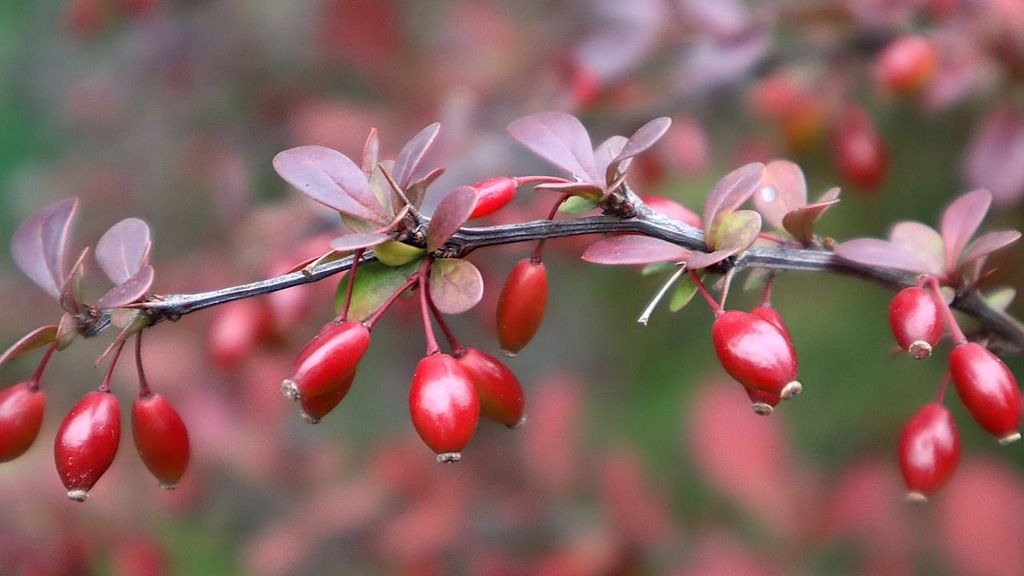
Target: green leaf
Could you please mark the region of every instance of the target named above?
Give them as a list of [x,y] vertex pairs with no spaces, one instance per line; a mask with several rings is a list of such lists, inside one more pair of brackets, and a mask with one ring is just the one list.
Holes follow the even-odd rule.
[[[349,313],[349,319],[360,321],[365,320],[385,302],[406,280],[409,276],[415,272],[421,259],[417,259],[399,267],[391,267],[378,262],[363,263],[357,269],[352,301]],[[349,282],[350,274],[346,274],[339,284],[335,301],[335,311],[339,312],[344,304]]]
[[658,263],[653,263],[645,265],[641,272],[642,276],[649,276],[672,272],[678,264],[670,262],[660,262]]
[[587,212],[598,207],[597,201],[589,200],[579,196],[572,196],[562,203],[559,209],[560,213],[573,215]]
[[[687,306],[697,292],[697,286],[688,274],[681,277],[675,287],[669,303],[669,308],[671,312],[678,312]],[[698,275],[703,279],[703,274]]]
[[993,309],[1004,313],[1015,298],[1016,294],[1016,290],[1011,287],[1006,286],[997,288],[983,296],[987,304]]

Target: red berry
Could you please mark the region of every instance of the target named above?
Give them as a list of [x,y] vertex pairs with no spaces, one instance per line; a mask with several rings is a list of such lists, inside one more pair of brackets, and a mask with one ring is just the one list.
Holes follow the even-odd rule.
[[750,313],[772,324],[781,331],[787,340],[791,340],[791,336],[787,326],[780,314],[773,308],[767,305],[759,305],[751,310]]
[[1000,444],[1009,444],[1021,438],[1019,431],[1022,415],[1021,394],[1015,377],[1005,364],[993,353],[978,343],[970,342],[954,348],[950,356],[950,371],[958,392],[960,399],[976,422],[999,439]]
[[15,459],[27,451],[37,436],[42,424],[45,404],[45,395],[29,382],[22,382],[0,392],[0,462],[6,462]]
[[935,492],[951,477],[960,460],[960,444],[958,432],[949,410],[940,403],[930,403],[921,408],[907,423],[903,429],[899,444],[899,462],[904,479],[909,491],[907,498],[916,501],[922,501]]
[[721,364],[731,376],[746,387],[789,398],[799,393],[802,387],[796,380],[798,368],[796,353],[790,340],[773,324],[753,314],[733,310],[724,313],[716,318],[712,327],[712,337],[715,350]]
[[472,438],[478,423],[480,412],[480,404],[475,388],[464,370],[452,356],[438,353],[424,357],[417,365],[410,391],[410,412],[414,427],[424,442],[438,454],[438,462],[454,462],[461,458],[460,452]]
[[510,427],[517,426],[523,420],[524,404],[524,396],[520,383],[511,370],[499,360],[474,348],[468,348],[456,359],[474,386],[479,398],[481,416]]
[[889,322],[898,345],[916,359],[923,359],[930,356],[934,347],[941,338],[943,331],[943,323],[941,310],[933,295],[928,291],[919,287],[907,287],[896,294],[889,307]]
[[885,145],[878,133],[870,116],[863,109],[855,108],[838,122],[834,135],[833,150],[841,176],[867,191],[873,191],[880,187],[886,176],[888,168],[888,157]]
[[543,319],[547,301],[548,285],[546,269],[543,262],[535,262],[527,258],[520,261],[515,265],[507,278],[499,297],[497,308],[497,325],[500,344],[506,354],[513,356],[527,345],[538,330]]
[[515,179],[506,177],[495,177],[474,184],[470,187],[475,189],[478,195],[477,204],[468,219],[474,219],[490,215],[507,205],[515,196],[518,183]]
[[92,391],[85,395],[73,408],[63,421],[56,435],[54,452],[57,471],[66,489],[69,498],[80,502],[85,500],[89,491],[110,466],[116,454],[120,438],[120,423],[119,402],[114,395],[106,391]]
[[186,470],[189,461],[190,447],[188,431],[180,416],[161,394],[151,394],[147,396],[139,396],[134,400],[132,408],[132,426],[133,438],[140,457],[150,471],[158,480],[162,488],[174,488]]
[[780,395],[749,387],[744,388],[752,404],[752,408],[755,413],[759,415],[766,416],[771,415],[774,411],[774,407],[778,405],[782,399]]
[[303,419],[312,424],[316,424],[336,407],[347,394],[355,378],[355,372],[353,372],[346,381],[336,388],[323,394],[315,396],[309,397],[304,396],[300,398],[301,412]]
[[260,340],[269,333],[271,325],[269,311],[261,303],[251,299],[244,299],[230,303],[216,312],[208,329],[208,345],[212,359],[219,366],[225,369],[234,368],[249,355]]
[[368,329],[361,322],[347,321],[340,323],[329,323],[306,345],[297,358],[293,375],[282,382],[281,391],[287,399],[294,400],[334,392],[348,382],[369,345],[370,337]]
[[932,79],[937,71],[939,54],[934,42],[924,37],[910,35],[894,39],[883,50],[879,56],[877,64],[877,78],[881,85],[892,92],[899,94],[908,94],[920,90]]

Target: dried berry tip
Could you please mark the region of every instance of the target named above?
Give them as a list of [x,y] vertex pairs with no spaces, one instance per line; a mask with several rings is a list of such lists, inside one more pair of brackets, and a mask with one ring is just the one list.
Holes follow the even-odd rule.
[[447,452],[438,454],[436,458],[438,463],[442,463],[444,464],[457,462],[461,460],[461,453],[457,452]]
[[526,424],[527,420],[527,416],[523,415],[516,423],[506,426],[510,429],[518,429],[522,427]]
[[315,425],[320,423],[321,419],[317,417],[311,415],[304,411],[299,414],[307,423]]
[[515,358],[518,354],[516,352],[512,352],[502,349],[501,352],[504,356],[511,358]]
[[158,485],[161,489],[168,490],[173,490],[177,489],[178,485],[178,483],[159,482]]
[[905,498],[907,502],[911,504],[916,505],[924,504],[928,502],[928,497],[924,494],[920,492],[915,491],[911,491],[906,494]]
[[910,345],[907,351],[912,358],[919,360],[926,359],[931,356],[933,349],[931,345],[927,342],[922,340],[917,340]]
[[284,379],[281,384],[281,392],[284,398],[291,401],[296,401],[300,400],[300,394],[297,385],[290,379]]
[[769,416],[774,413],[774,408],[770,405],[766,403],[760,402],[756,402],[751,405],[753,410],[757,415],[764,416]]
[[787,383],[780,392],[780,398],[786,400],[791,399],[802,392],[802,384],[798,381],[792,381]]
[[87,498],[88,494],[88,490],[78,489],[74,489],[67,492],[67,497],[71,500],[78,502],[85,502]]
[[1021,432],[1013,432],[1000,437],[997,441],[1000,446],[1007,446],[1011,444],[1015,443],[1021,439]]

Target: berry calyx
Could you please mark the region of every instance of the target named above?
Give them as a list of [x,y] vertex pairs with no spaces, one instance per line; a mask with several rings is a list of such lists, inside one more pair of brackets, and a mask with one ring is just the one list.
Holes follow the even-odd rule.
[[116,454],[120,438],[120,422],[119,403],[116,397],[106,390],[90,391],[74,406],[62,423],[56,435],[54,452],[56,468],[70,499],[81,502],[86,499],[89,491],[110,466]]
[[938,69],[939,52],[934,42],[922,36],[909,35],[894,39],[882,50],[877,62],[877,79],[883,87],[896,94],[911,94],[923,88],[931,81]]
[[345,385],[368,348],[370,340],[369,330],[361,322],[348,321],[340,323],[330,322],[305,346],[298,356],[292,376],[283,381],[281,387],[282,393],[286,398],[294,401],[304,397],[312,397],[331,392]]
[[45,404],[45,396],[32,381],[12,385],[0,392],[0,462],[6,462],[17,458],[28,450],[37,436],[42,424]]
[[899,463],[908,491],[907,500],[921,502],[926,501],[928,496],[936,492],[953,474],[960,460],[960,441],[955,423],[948,409],[940,403],[934,402],[924,406],[912,416],[903,429],[899,443]]
[[174,489],[187,468],[190,455],[190,445],[188,431],[181,417],[161,394],[151,394],[137,396],[132,405],[132,427],[133,439],[140,457],[147,468],[159,481],[160,487],[167,489]]
[[456,354],[457,361],[475,387],[479,399],[481,416],[509,427],[515,427],[522,423],[524,410],[524,396],[522,388],[514,373],[501,361],[474,348],[467,348]]
[[930,356],[934,347],[941,338],[943,331],[943,321],[940,306],[930,292],[920,287],[908,287],[897,293],[891,302],[889,309],[889,322],[896,340],[901,349],[907,352],[915,359],[924,359]]
[[304,396],[300,398],[301,412],[302,418],[311,424],[317,424],[340,403],[347,394],[355,378],[354,371],[345,382],[335,389],[320,395],[309,397]]
[[782,398],[780,395],[749,387],[743,387],[751,403],[752,410],[757,414],[763,416],[769,416],[774,412],[774,408],[781,402]]
[[1005,445],[1015,442],[1021,438],[1019,431],[1022,417],[1021,395],[1016,379],[1010,370],[996,355],[978,343],[969,342],[953,348],[949,360],[950,372],[955,383],[959,397],[973,418],[981,427],[997,437],[1000,444]]
[[712,339],[716,353],[724,369],[736,380],[746,387],[777,395],[784,399],[792,398],[803,389],[797,380],[798,364],[795,350],[791,342],[774,324],[750,313],[732,310],[717,316],[712,326]]
[[501,209],[514,199],[519,182],[515,179],[507,177],[494,177],[476,183],[470,186],[477,192],[477,203],[468,218],[473,219],[490,215]]
[[461,452],[470,441],[476,429],[480,414],[480,405],[477,393],[467,374],[456,360],[448,354],[436,353],[423,358],[418,364],[413,377],[409,400],[411,418],[414,426],[421,439],[436,453],[438,462],[457,462],[461,457]]
[[548,286],[547,272],[543,262],[525,258],[515,265],[508,276],[500,294],[497,307],[497,326],[499,339],[503,352],[512,357],[525,347],[535,335],[542,322],[547,304]]

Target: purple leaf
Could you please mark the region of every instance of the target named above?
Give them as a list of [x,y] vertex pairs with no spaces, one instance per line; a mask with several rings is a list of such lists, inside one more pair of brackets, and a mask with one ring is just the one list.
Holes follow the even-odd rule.
[[[626,145],[628,141],[626,137],[619,135],[614,135],[598,145],[594,152],[595,160],[595,171],[600,174],[607,174],[607,169],[610,163],[616,158]],[[628,169],[630,161],[626,160],[620,164],[620,170],[624,172]]]
[[1020,232],[1013,230],[1006,231],[996,231],[987,233],[981,236],[968,246],[960,262],[960,267],[985,257],[994,252],[1002,249],[1017,241],[1021,236]]
[[95,257],[101,268],[110,280],[116,285],[123,283],[137,273],[147,262],[151,247],[150,231],[148,225],[142,220],[135,218],[128,218],[119,222],[107,230],[99,240],[96,246]]
[[361,168],[365,176],[370,179],[377,166],[379,157],[379,137],[377,129],[375,127],[371,129],[365,142],[362,154]]
[[748,248],[757,238],[761,230],[762,221],[761,216],[758,212],[751,210],[741,210],[724,214],[719,219],[719,223],[715,228],[713,237],[705,239],[709,246],[715,250],[737,247],[741,250]]
[[340,236],[331,240],[329,246],[334,250],[340,252],[347,252],[363,248],[375,246],[389,239],[389,235],[385,233],[354,233]]
[[533,189],[543,191],[551,191],[563,194],[568,194],[596,202],[602,198],[604,194],[604,189],[594,184],[578,182],[569,182],[565,183],[545,183],[539,184]]
[[650,121],[637,130],[628,140],[623,148],[616,157],[608,166],[605,173],[606,182],[611,182],[615,179],[620,166],[623,162],[644,152],[656,143],[667,131],[671,124],[671,119],[667,117],[659,117]]
[[136,302],[146,295],[154,280],[154,269],[148,264],[142,266],[137,273],[110,290],[97,301],[97,306],[102,309],[117,308]]
[[769,224],[778,229],[784,229],[783,220],[787,214],[807,204],[807,188],[803,172],[797,164],[786,160],[773,160],[765,166],[764,178],[761,186],[753,196],[755,206]]
[[859,238],[844,242],[838,245],[835,250],[836,255],[844,259],[864,265],[913,271],[919,273],[931,273],[928,264],[915,254],[891,242],[873,238]]
[[0,356],[0,366],[12,360],[44,346],[54,341],[57,336],[57,325],[45,325],[31,331],[6,349]]
[[395,181],[403,190],[409,185],[424,156],[434,141],[440,128],[440,124],[435,122],[422,130],[402,147],[396,159],[392,174]]
[[945,244],[946,268],[952,270],[956,268],[956,263],[965,247],[977,230],[990,207],[992,196],[987,190],[980,189],[965,194],[954,200],[944,212],[941,220],[940,231]]
[[989,189],[992,193],[994,200],[999,204],[1009,204],[1020,200],[1024,193],[1024,164],[1021,160],[1024,156],[1024,107],[1008,104],[995,109],[985,120],[977,134],[973,137],[965,156],[965,164],[967,179],[973,187]]
[[462,227],[475,207],[478,195],[475,189],[469,186],[460,186],[447,194],[439,203],[432,216],[427,233],[427,250],[432,251],[438,249]]
[[81,294],[85,260],[91,249],[90,247],[86,247],[81,252],[74,265],[70,268],[59,298],[60,307],[65,311],[77,314],[81,312],[83,301]]
[[12,239],[11,250],[13,258],[23,273],[54,298],[59,298],[66,278],[66,246],[73,218],[77,211],[78,199],[73,197],[55,203],[43,209],[26,219],[17,229]]
[[564,112],[544,112],[521,118],[509,124],[508,130],[512,137],[536,154],[556,166],[592,184],[603,184],[602,175],[596,173],[594,155],[590,138],[586,130],[577,118]]
[[735,246],[707,253],[700,252],[696,253],[690,258],[686,260],[687,267],[692,270],[697,270],[709,267],[720,262],[742,250],[743,248],[739,246]]
[[706,201],[703,219],[705,237],[712,238],[712,232],[716,217],[721,213],[733,211],[746,201],[752,194],[760,188],[764,175],[764,165],[760,163],[752,163],[741,167],[728,174],[718,182]]
[[810,245],[814,237],[814,228],[816,221],[824,215],[830,207],[840,202],[838,197],[840,190],[837,186],[828,191],[816,202],[791,211],[783,217],[783,228],[804,245]]
[[471,262],[460,259],[451,259],[443,258],[435,261],[431,266],[429,282],[430,297],[440,312],[444,314],[459,314],[470,310],[482,299],[484,287],[483,279],[478,269]]
[[589,246],[580,257],[584,260],[591,263],[609,265],[633,265],[663,262],[677,262],[685,260],[693,254],[690,250],[662,240],[640,235],[621,235],[600,240]]
[[406,188],[406,195],[413,208],[419,209],[426,195],[427,188],[443,174],[445,169],[440,167],[433,170],[426,175],[414,182]]
[[942,238],[937,231],[930,227],[921,223],[912,221],[904,221],[896,224],[890,233],[890,242],[916,255],[928,266],[929,273],[937,277],[943,276],[946,271],[945,264],[944,243]]
[[280,176],[298,190],[316,201],[345,214],[379,224],[388,220],[383,209],[371,189],[365,174],[346,156],[334,150],[320,146],[302,146],[281,152],[273,158],[273,166]]

